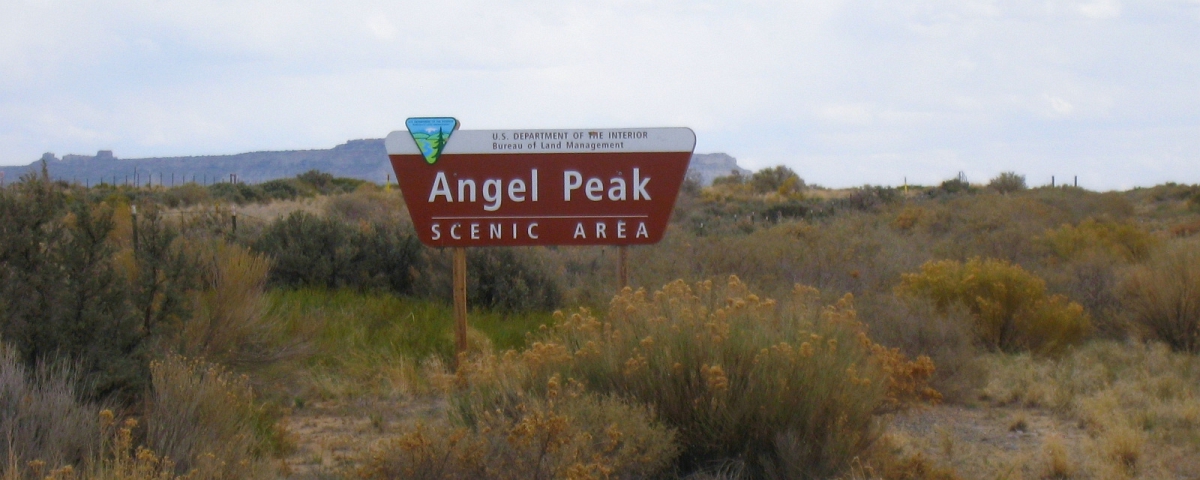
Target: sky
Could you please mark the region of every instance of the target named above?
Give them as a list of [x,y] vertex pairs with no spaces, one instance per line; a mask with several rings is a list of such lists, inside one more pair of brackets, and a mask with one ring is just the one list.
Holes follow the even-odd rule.
[[1079,186],[1094,190],[1125,189],[1167,182],[1200,183],[1200,0],[956,0],[624,1],[506,0],[354,1],[0,0],[0,165],[28,164],[50,151],[59,156],[110,150],[119,158],[242,153],[250,151],[330,148],[351,139],[384,137],[412,116],[455,116],[464,129],[690,127],[697,133],[696,153],[725,152],[751,170],[785,164],[810,183],[828,186],[935,184],[962,173],[975,184],[1009,170],[1025,176],[1030,187],[1078,177]]

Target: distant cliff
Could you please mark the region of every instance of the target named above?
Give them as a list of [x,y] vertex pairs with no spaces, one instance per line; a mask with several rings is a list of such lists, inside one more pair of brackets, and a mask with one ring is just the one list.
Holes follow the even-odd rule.
[[[67,154],[60,159],[50,152],[43,155],[51,178],[88,184],[137,182],[169,185],[192,181],[210,183],[219,180],[228,181],[233,174],[242,182],[257,183],[273,179],[289,177],[314,169],[341,177],[357,178],[382,184],[393,172],[382,139],[351,140],[328,150],[265,151],[228,155],[127,159],[116,158],[111,150],[102,150],[93,156]],[[710,185],[714,177],[728,175],[733,169],[748,174],[748,170],[738,167],[734,158],[722,153],[694,155],[688,173],[699,178],[704,185]],[[26,173],[40,171],[40,160],[25,166],[0,167],[6,182],[11,183]]]
[[697,176],[703,186],[710,186],[715,178],[723,176],[728,176],[736,172],[744,176],[753,173],[749,170],[738,166],[736,159],[724,153],[712,153],[708,154],[693,154],[688,171],[689,176]]

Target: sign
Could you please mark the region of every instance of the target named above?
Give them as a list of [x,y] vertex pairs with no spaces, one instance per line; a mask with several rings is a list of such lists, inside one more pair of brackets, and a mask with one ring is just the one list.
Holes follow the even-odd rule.
[[411,136],[427,163],[432,164],[436,163],[448,142],[450,136],[458,127],[457,119],[446,117],[435,117],[431,118],[410,118],[405,122]]
[[694,148],[695,136],[689,128],[655,128],[528,130],[452,130],[453,119],[409,119],[410,131],[391,132],[384,143],[420,240],[429,247],[555,245],[631,245],[656,243],[662,239]]

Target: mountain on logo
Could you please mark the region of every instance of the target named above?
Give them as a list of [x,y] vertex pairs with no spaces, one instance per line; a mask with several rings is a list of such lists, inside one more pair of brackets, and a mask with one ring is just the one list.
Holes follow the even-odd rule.
[[458,121],[452,117],[417,117],[406,119],[406,126],[418,148],[422,153],[427,163],[432,165],[437,162],[451,135],[458,127]]

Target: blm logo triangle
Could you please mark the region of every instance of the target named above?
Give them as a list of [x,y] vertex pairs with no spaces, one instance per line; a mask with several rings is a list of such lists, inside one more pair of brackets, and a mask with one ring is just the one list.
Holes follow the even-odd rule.
[[417,117],[406,119],[406,126],[418,148],[424,157],[427,163],[431,165],[437,162],[451,135],[458,127],[458,121],[452,117]]

